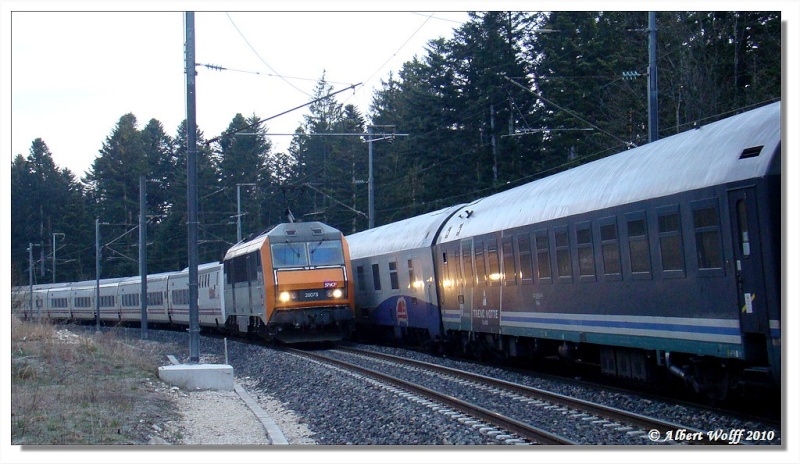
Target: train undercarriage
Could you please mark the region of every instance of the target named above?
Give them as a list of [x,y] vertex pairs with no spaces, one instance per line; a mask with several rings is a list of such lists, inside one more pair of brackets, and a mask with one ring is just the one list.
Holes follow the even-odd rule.
[[[483,333],[453,331],[448,333],[442,351],[449,354],[495,363],[512,363],[528,367],[542,363],[546,360],[554,361],[563,366],[600,374],[604,377],[617,379],[627,384],[640,385],[674,386],[685,389],[714,403],[745,394],[746,389],[773,389],[775,382],[770,379],[766,369],[748,368],[739,360],[664,351],[591,344]],[[429,343],[435,347],[439,343]]]
[[288,310],[275,310],[272,319],[267,323],[259,316],[229,316],[225,326],[231,331],[256,336],[268,341],[276,341],[287,344],[298,343],[334,342],[349,338],[353,328],[352,311],[346,306],[336,306],[332,307],[311,308]]

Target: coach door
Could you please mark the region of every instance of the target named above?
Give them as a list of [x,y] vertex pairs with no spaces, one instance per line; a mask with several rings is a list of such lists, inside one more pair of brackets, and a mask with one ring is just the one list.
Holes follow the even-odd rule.
[[768,327],[762,256],[760,246],[760,239],[758,225],[758,216],[755,187],[746,188],[729,191],[729,210],[732,215],[731,221],[733,230],[734,262],[741,324],[741,328],[744,333],[767,333]]

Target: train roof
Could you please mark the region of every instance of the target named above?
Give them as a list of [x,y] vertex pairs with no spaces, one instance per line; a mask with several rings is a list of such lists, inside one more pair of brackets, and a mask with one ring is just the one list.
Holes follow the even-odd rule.
[[459,214],[453,215],[443,229],[438,241],[442,243],[481,234],[559,218],[634,202],[746,179],[762,177],[779,168],[781,160],[775,159],[781,145],[781,103],[777,102],[568,170],[473,202],[464,206]]
[[260,249],[266,240],[286,242],[300,242],[316,240],[335,240],[341,238],[341,232],[337,229],[320,222],[314,221],[309,222],[303,222],[283,223],[276,226],[267,232],[262,234],[251,240],[240,242],[229,249],[225,255],[224,260],[228,260],[240,255],[247,254]]
[[350,235],[346,237],[350,251],[351,259],[356,259],[367,256],[371,256],[394,252],[399,250],[412,249],[431,246],[442,223],[464,205],[456,205],[442,209]]

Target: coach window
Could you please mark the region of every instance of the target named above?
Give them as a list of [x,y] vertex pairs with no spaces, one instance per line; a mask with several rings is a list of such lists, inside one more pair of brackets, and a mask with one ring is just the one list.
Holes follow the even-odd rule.
[[149,305],[158,306],[163,304],[163,298],[161,292],[148,292],[147,296],[148,304]]
[[374,288],[375,291],[380,291],[381,289],[380,275],[379,266],[378,264],[372,264],[372,273]]
[[461,248],[460,244],[456,244],[453,250],[453,265],[452,274],[453,282],[454,286],[461,286],[465,285],[465,279],[462,264],[461,252]]
[[740,241],[742,249],[742,255],[746,260],[750,255],[750,246],[749,233],[747,219],[747,213],[745,200],[739,199],[736,204],[738,228],[740,236]]
[[552,283],[552,272],[550,258],[550,252],[548,231],[546,230],[535,231],[535,237],[537,257],[537,264],[538,276],[540,283]]
[[600,225],[601,251],[602,251],[604,274],[605,280],[620,280],[622,275],[621,272],[621,263],[617,227],[616,218],[612,217],[601,220]]
[[569,237],[567,227],[565,226],[554,230],[557,270],[559,281],[572,281],[572,267],[569,243]]
[[464,286],[472,288],[475,284],[474,279],[472,257],[472,243],[468,240],[462,240],[461,244],[462,248],[461,256],[463,260],[463,272]]
[[397,265],[396,261],[388,262],[388,267],[389,271],[391,288],[393,290],[399,290],[399,281],[398,276]]
[[[413,263],[412,259],[407,260],[408,271],[409,285],[409,289],[413,290],[418,287],[415,284],[416,280]],[[447,264],[447,251],[443,255],[443,261],[446,266]],[[445,270],[452,275],[453,270],[451,265],[450,268]]]
[[364,269],[363,265],[361,265],[356,267],[356,272],[358,283],[358,287],[359,291],[365,291],[366,289],[365,276]]
[[479,285],[483,284],[484,286],[486,283],[486,267],[484,257],[484,253],[483,242],[476,242],[474,245],[474,253],[475,269],[477,284]]
[[495,286],[500,285],[501,279],[499,260],[499,256],[497,246],[497,239],[492,239],[487,242],[487,256],[488,274],[489,284]]
[[595,267],[591,223],[587,222],[576,225],[576,237],[579,267],[579,273],[581,281],[595,281]]
[[703,273],[703,271],[712,271],[711,274],[719,274],[713,271],[722,271],[722,253],[719,215],[715,198],[708,201],[692,202],[692,215],[694,224],[696,249],[698,269]]
[[629,246],[631,271],[634,278],[651,278],[651,266],[649,246],[647,234],[647,224],[644,211],[626,215]]
[[513,247],[513,237],[507,237],[503,239],[503,272],[505,279],[506,285],[517,285],[517,270]]
[[681,237],[680,214],[677,205],[669,207],[661,208],[657,210],[658,219],[659,247],[661,259],[661,267],[665,277],[684,277],[684,266],[683,249]]
[[521,235],[517,238],[518,251],[520,263],[520,278],[523,284],[529,284],[533,282],[533,273],[530,238],[528,233]]

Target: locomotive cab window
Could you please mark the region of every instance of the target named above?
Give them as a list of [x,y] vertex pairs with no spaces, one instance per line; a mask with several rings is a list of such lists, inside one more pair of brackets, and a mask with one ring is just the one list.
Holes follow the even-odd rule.
[[[228,284],[234,285],[246,282],[254,282],[258,280],[258,274],[261,270],[260,256],[257,251],[244,255],[240,255],[228,260],[224,264]],[[276,261],[273,258],[273,263]]]

